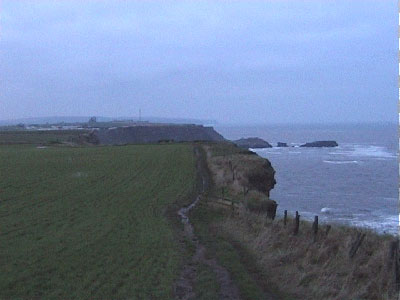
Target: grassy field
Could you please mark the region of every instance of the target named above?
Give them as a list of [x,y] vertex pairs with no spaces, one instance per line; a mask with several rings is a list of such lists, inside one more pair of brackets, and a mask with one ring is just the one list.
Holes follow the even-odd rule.
[[29,131],[21,131],[0,131],[0,145],[13,144],[37,144],[35,145],[44,144],[57,144],[65,142],[71,142],[77,139],[79,135],[88,132],[84,130],[63,130]]
[[[0,299],[174,299],[173,285],[181,275],[183,266],[190,262],[195,250],[192,240],[182,238],[182,227],[176,215],[177,209],[193,201],[201,177],[196,175],[196,166],[193,146],[188,144],[144,145],[100,147],[68,147],[52,146],[36,148],[37,136],[29,136],[33,144],[15,145],[20,136],[10,134],[8,146],[0,137]],[[203,172],[212,175],[211,188],[190,214],[195,234],[206,248],[206,256],[216,259],[229,273],[244,299],[391,299],[394,294],[393,258],[387,257],[392,238],[368,232],[364,242],[353,259],[349,259],[348,253],[357,229],[333,226],[328,236],[322,226],[316,242],[312,242],[311,224],[302,221],[299,235],[293,236],[291,226],[282,226],[282,220],[266,221],[266,216],[246,210],[243,195],[239,198],[242,204],[233,215],[231,209],[216,208],[212,203],[224,187],[224,196],[234,197],[238,189],[229,181],[219,179],[232,178],[229,166],[218,164],[224,157],[233,162],[235,155],[245,162],[263,163],[262,159],[229,144],[206,144],[204,154],[208,164]],[[218,299],[222,288],[213,269],[201,262],[195,262],[194,291],[197,299]],[[235,170],[237,176],[246,177],[248,173],[237,164]],[[215,172],[228,167],[226,172]]]
[[0,299],[129,299],[172,299],[172,287],[180,268],[182,251],[174,233],[174,229],[167,215],[168,208],[175,203],[189,201],[195,182],[195,167],[193,151],[190,145],[160,145],[74,148],[54,147],[43,149],[25,145],[0,146]]

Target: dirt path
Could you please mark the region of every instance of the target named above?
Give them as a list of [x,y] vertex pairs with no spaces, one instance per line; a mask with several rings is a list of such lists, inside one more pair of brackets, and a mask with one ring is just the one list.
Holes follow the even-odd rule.
[[195,147],[195,152],[197,160],[197,170],[201,178],[202,183],[201,184],[200,194],[190,206],[181,208],[178,213],[184,225],[184,233],[187,238],[192,241],[195,248],[195,253],[189,263],[184,266],[182,273],[175,286],[175,295],[177,299],[195,299],[194,287],[197,275],[196,265],[200,264],[204,264],[210,267],[216,275],[217,281],[220,286],[219,299],[228,299],[239,300],[240,298],[239,290],[232,280],[229,272],[223,267],[213,258],[206,258],[206,250],[195,235],[193,231],[193,227],[189,220],[188,215],[191,209],[194,208],[201,198],[201,193],[205,192],[208,188],[209,180],[204,164],[202,160],[199,148]]

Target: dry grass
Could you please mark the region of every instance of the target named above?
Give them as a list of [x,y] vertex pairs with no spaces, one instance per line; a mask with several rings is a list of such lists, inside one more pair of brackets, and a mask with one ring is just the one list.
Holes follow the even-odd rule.
[[[268,221],[264,215],[259,215],[249,212],[243,204],[236,214],[228,214],[208,225],[221,237],[225,240],[238,245],[252,257],[259,268],[266,286],[275,286],[299,299],[335,299],[345,300],[374,299],[379,300],[396,299],[394,262],[390,257],[390,245],[395,237],[380,235],[370,231],[363,230],[366,236],[362,244],[353,258],[349,258],[349,251],[360,229],[341,226],[333,226],[327,236],[324,226],[320,226],[316,242],[313,241],[312,224],[306,221],[301,221],[299,235],[293,236],[293,220],[289,218],[288,223],[285,227],[282,220]],[[227,145],[206,145],[208,165],[213,177],[214,185],[214,191],[218,191],[223,187],[232,199],[239,199],[243,203],[243,189],[251,190],[245,197],[262,198],[268,198],[267,194],[253,188],[249,188],[248,176],[262,164],[262,158],[238,152],[234,147]],[[232,173],[232,165],[237,166]]]
[[[275,183],[274,176],[274,171],[269,161],[249,152],[228,144],[218,145],[212,145],[204,146],[207,156],[208,166],[211,172],[215,186],[218,190],[223,187],[230,195],[233,199],[239,197],[243,200],[243,195],[248,193],[250,190],[257,191],[268,197],[268,193]],[[223,147],[227,148],[223,151]]]
[[279,287],[301,299],[394,299],[395,292],[394,273],[394,264],[390,260],[389,253],[390,243],[394,238],[387,236],[381,236],[368,231],[364,241],[353,259],[349,259],[349,250],[358,231],[354,228],[342,227],[333,227],[326,237],[324,227],[321,227],[316,242],[313,242],[310,222],[301,222],[299,236],[293,236],[293,220],[289,220],[286,228],[281,220],[267,222],[265,216],[256,215],[242,208],[237,215],[224,218],[213,226],[222,236],[233,242],[239,243],[243,247],[255,258],[265,278],[274,285]]

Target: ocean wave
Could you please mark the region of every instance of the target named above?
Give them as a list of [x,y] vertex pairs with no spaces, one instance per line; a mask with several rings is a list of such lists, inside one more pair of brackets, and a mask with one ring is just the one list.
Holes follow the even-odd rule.
[[397,155],[393,154],[392,152],[388,151],[386,147],[380,146],[369,145],[369,146],[358,145],[354,145],[352,149],[345,150],[343,149],[340,151],[329,152],[330,155],[341,155],[353,157],[367,157],[381,159],[390,159],[397,158]]
[[394,201],[398,201],[398,198],[392,197],[383,197],[384,200]]
[[264,151],[262,152],[267,151],[273,151],[278,149],[276,148],[249,148],[250,151]]
[[358,161],[335,161],[325,160],[322,162],[326,163],[335,164],[357,164],[360,162]]
[[354,155],[361,156],[379,157],[386,158],[396,158],[397,156],[398,155],[394,155],[386,150],[385,149],[387,148],[380,146],[370,146],[366,147],[355,147],[355,148],[352,154]]
[[249,148],[249,150],[257,153],[261,153],[276,154],[282,154],[281,149],[279,148]]
[[328,214],[332,214],[336,212],[337,210],[332,208],[326,207],[325,207],[321,209],[321,213]]
[[366,228],[374,231],[380,233],[393,234],[397,234],[399,223],[399,216],[393,215],[395,216],[385,215],[372,217],[364,213],[360,214],[358,213],[354,214],[350,213],[343,213],[339,210],[327,207],[321,208],[321,212],[324,215],[322,219],[324,222],[342,224],[362,228]]
[[349,224],[352,226],[371,229],[379,233],[392,234],[396,235],[397,234],[399,221],[398,217],[394,216],[387,216],[382,218],[374,220],[349,220]]
[[[393,215],[389,215],[371,216],[370,214],[345,212],[337,208],[323,207],[320,212],[321,212],[320,219],[321,223],[344,225],[355,227],[364,228],[372,230],[379,233],[392,234],[396,234],[399,226],[399,216]],[[301,211],[300,214],[306,220],[312,221],[315,214],[311,212],[307,212]]]

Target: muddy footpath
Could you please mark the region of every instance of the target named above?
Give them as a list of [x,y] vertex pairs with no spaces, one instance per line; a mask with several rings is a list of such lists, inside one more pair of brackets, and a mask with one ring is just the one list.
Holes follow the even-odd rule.
[[195,252],[190,261],[185,265],[177,282],[175,288],[175,298],[181,300],[196,299],[194,288],[197,276],[197,271],[196,266],[203,264],[209,266],[216,276],[217,281],[220,287],[219,292],[219,299],[229,299],[236,300],[241,299],[238,288],[233,281],[229,272],[217,262],[215,258],[206,258],[206,250],[194,233],[194,230],[189,218],[189,213],[198,203],[201,199],[203,193],[209,188],[210,180],[205,161],[201,156],[201,151],[198,146],[194,148],[197,162],[196,164],[200,182],[201,180],[199,194],[189,206],[181,208],[178,212],[178,214],[184,226],[184,233],[185,237],[192,242],[195,248]]

